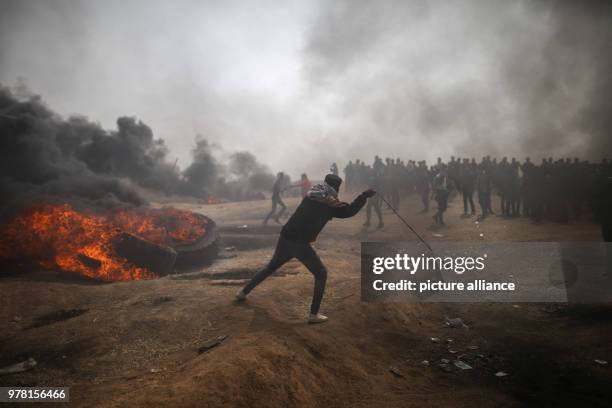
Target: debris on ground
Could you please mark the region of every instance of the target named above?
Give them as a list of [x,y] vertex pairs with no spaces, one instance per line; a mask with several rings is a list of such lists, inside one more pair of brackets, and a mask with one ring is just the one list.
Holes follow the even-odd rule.
[[460,360],[455,360],[453,364],[458,368],[459,368],[462,370],[468,370],[472,369],[472,367],[464,362]]
[[451,328],[469,328],[469,326],[465,324],[461,318],[450,318],[446,317],[445,322],[446,325]]
[[224,340],[227,339],[228,335],[221,335],[209,340],[203,344],[199,349],[198,347],[198,354],[203,354],[216,347],[223,343]]
[[0,375],[3,375],[23,372],[31,369],[37,365],[36,359],[30,357],[26,360],[6,367],[0,368]]
[[28,328],[29,329],[37,328],[52,324],[77,317],[89,311],[86,309],[61,309],[35,318],[34,321]]
[[473,345],[469,346],[466,348],[469,350],[478,350],[479,348],[479,346]]
[[170,301],[174,301],[174,298],[170,296],[163,296],[156,298],[151,301],[151,305],[154,306],[159,306],[165,303],[172,302]]
[[390,366],[389,369],[389,370],[394,376],[399,377],[404,377],[403,373],[398,368],[394,366]]
[[430,340],[431,342],[436,343],[440,343],[441,339],[440,341],[440,338],[436,337],[431,337]]
[[220,285],[237,286],[241,286],[249,282],[249,280],[247,279],[219,279],[215,280],[211,280],[209,283],[212,285]]
[[237,227],[239,229],[244,229],[248,228],[248,225],[246,224],[244,224]]
[[450,363],[450,360],[445,358],[443,358],[439,361],[441,361],[441,363],[446,364]]
[[608,365],[608,361],[599,359],[595,359],[594,362],[598,364],[603,366],[607,366]]
[[158,373],[163,371],[162,369],[156,368],[151,368],[150,371],[150,373]]
[[232,252],[237,250],[238,249],[234,246],[227,246],[229,247],[225,247],[224,250],[228,252]]
[[443,234],[437,233],[432,233],[432,236],[438,238],[443,238],[444,236]]
[[508,373],[507,373],[503,371],[499,371],[495,373],[495,376],[498,377],[504,377],[508,376]]
[[454,354],[458,353],[460,351],[452,349],[449,348],[448,351],[449,353]]
[[427,360],[422,360],[420,364],[424,366],[429,366],[430,364],[431,363]]
[[438,365],[438,367],[442,370],[446,372],[452,372],[452,371],[451,367],[447,364],[445,363],[443,363]]
[[454,341],[452,338],[448,338],[447,340],[446,338],[446,343],[450,344],[451,343]]

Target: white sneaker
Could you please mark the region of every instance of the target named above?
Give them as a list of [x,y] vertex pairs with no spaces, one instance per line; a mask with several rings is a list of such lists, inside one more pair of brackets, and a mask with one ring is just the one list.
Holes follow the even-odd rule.
[[319,313],[317,314],[310,314],[308,321],[308,323],[314,324],[319,323],[323,323],[327,321],[328,321],[328,317]]
[[236,300],[240,302],[247,300],[247,296],[243,291],[241,288],[235,295]]

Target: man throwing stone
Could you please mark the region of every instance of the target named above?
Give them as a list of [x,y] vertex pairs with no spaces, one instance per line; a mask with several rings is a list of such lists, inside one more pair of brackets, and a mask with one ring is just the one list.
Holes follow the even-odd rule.
[[338,175],[328,174],[323,184],[317,184],[311,188],[289,220],[283,227],[273,256],[268,265],[259,271],[245,287],[236,293],[237,301],[244,301],[252,290],[284,264],[293,258],[298,258],[314,276],[315,281],[313,298],[310,311],[309,323],[321,323],[327,321],[327,317],[319,313],[320,306],[324,292],[328,272],[310,243],[315,241],[317,237],[328,221],[334,218],[348,218],[357,214],[369,198],[377,193],[373,190],[366,190],[361,194],[350,204],[339,201],[337,197],[342,180]]

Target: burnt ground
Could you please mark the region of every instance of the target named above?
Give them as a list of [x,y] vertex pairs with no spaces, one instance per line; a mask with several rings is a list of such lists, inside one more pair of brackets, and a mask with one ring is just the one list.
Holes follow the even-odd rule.
[[[330,316],[329,323],[313,326],[305,323],[312,289],[312,276],[294,260],[254,291],[245,304],[236,304],[232,298],[239,285],[269,258],[279,227],[259,225],[268,208],[268,201],[201,206],[191,203],[175,204],[207,214],[220,224],[225,247],[232,247],[208,269],[149,281],[101,284],[50,271],[5,275],[0,280],[0,367],[34,357],[39,365],[24,373],[0,376],[0,385],[70,386],[72,406],[132,407],[137,406],[341,407],[480,406],[609,406],[612,399],[612,368],[594,362],[595,358],[612,362],[612,305],[495,304],[366,304],[360,302],[359,248],[361,240],[414,240],[413,236],[386,210],[384,230],[362,230],[363,213],[350,220],[333,220],[315,246],[330,272],[322,311]],[[564,224],[546,222],[536,225],[525,219],[489,218],[477,228],[474,219],[461,219],[459,200],[453,202],[447,214],[447,227],[432,234],[430,215],[419,214],[416,197],[404,201],[400,211],[431,240],[471,241],[481,239],[496,241],[600,241],[599,229],[586,220]],[[441,359],[453,360],[458,355],[474,369],[462,371],[451,364],[448,372],[438,367]],[[445,328],[444,316],[459,316],[470,325],[469,329]],[[499,370],[509,374],[503,378],[494,376]],[[298,201],[289,199],[290,210]]]

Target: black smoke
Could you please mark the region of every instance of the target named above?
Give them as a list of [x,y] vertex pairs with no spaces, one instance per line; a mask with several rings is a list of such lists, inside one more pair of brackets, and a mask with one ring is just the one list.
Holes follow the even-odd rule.
[[[336,116],[354,122],[344,132],[343,139],[350,139],[349,154],[360,156],[373,136],[384,155],[396,152],[415,158],[485,155],[578,156],[598,160],[612,153],[612,3],[608,1],[530,1],[472,0],[457,2],[418,0],[407,1],[385,0],[378,2],[340,0],[320,3],[320,9],[314,17],[306,48],[306,69],[313,92],[333,95],[338,99]],[[327,141],[332,146],[339,137]]]
[[[231,155],[227,166],[217,158],[206,139],[198,138],[192,152],[193,162],[182,172],[168,157],[169,152],[163,140],[155,137],[151,128],[134,117],[118,117],[116,130],[107,130],[83,117],[75,116],[64,119],[47,107],[40,97],[20,91],[15,94],[5,87],[0,87],[0,193],[5,198],[3,208],[17,208],[24,203],[43,198],[66,199],[76,198],[101,205],[142,205],[146,202],[136,191],[135,186],[166,194],[180,194],[203,198],[213,194],[227,199],[239,199],[270,187],[272,176],[250,153],[242,152]],[[241,186],[241,191],[235,191],[227,186],[232,183]]]

